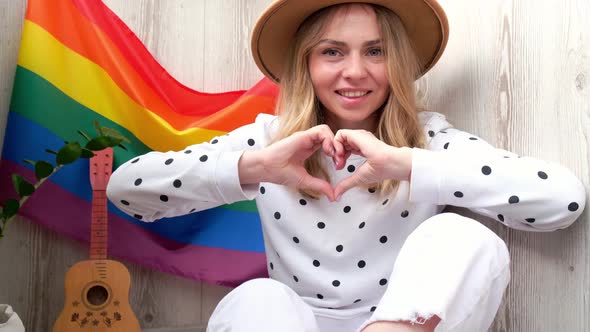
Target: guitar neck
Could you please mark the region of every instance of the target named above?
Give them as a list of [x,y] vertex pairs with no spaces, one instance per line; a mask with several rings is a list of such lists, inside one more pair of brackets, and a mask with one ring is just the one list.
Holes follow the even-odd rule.
[[108,236],[108,219],[106,190],[93,190],[92,204],[91,223],[90,254],[90,260],[103,260],[107,258]]

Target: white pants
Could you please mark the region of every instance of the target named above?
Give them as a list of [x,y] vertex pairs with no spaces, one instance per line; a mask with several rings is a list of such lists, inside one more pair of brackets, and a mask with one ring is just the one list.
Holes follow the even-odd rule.
[[441,320],[434,332],[486,332],[492,324],[510,277],[508,251],[505,244],[498,236],[475,220],[451,213],[443,213],[424,221],[406,240],[395,262],[392,274],[386,291],[374,312],[352,318],[338,319],[319,316],[289,287],[273,279],[255,279],[242,284],[227,295],[218,305],[210,319],[207,332],[347,332],[360,331],[370,323],[378,321],[409,321],[419,324],[436,314]]

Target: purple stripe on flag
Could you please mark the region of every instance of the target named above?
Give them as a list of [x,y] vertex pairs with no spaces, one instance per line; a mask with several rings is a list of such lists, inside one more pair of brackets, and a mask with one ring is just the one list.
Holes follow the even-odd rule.
[[[110,213],[109,218],[109,237],[108,256],[135,263],[151,268],[212,284],[228,286],[236,286],[247,280],[267,276],[265,254],[187,244],[171,241]],[[20,215],[41,225],[75,240],[85,243],[89,243],[91,217],[89,213],[91,204],[48,180],[29,199],[20,211]],[[17,197],[11,183],[11,174],[16,172],[33,183],[35,175],[31,170],[2,158],[0,166],[0,201]],[[10,236],[9,228],[6,236]]]

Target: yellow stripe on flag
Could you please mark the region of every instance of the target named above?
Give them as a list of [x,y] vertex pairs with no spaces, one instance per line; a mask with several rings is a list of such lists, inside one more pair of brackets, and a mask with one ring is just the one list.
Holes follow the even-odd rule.
[[42,77],[54,85],[64,93],[84,106],[126,128],[145,144],[153,150],[180,150],[189,145],[206,141],[216,136],[222,135],[227,132],[198,128],[193,128],[181,131],[177,130],[160,117],[137,103],[121,90],[106,72],[99,66],[82,56],[66,47],[45,30],[33,22],[26,20],[24,25],[18,64]]

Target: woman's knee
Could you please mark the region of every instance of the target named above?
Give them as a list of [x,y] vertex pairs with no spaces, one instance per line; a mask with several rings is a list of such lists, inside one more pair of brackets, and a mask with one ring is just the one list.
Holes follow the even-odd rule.
[[207,331],[212,332],[223,331],[315,331],[315,319],[310,308],[297,296],[295,292],[285,285],[272,279],[254,279],[244,283],[236,288],[224,297],[216,308],[210,319]]
[[499,268],[507,267],[510,261],[509,254],[506,244],[503,240],[492,231],[476,220],[453,213],[443,213],[434,216],[423,222],[409,237],[407,241],[419,241],[427,245],[434,250],[442,250],[449,254],[458,253],[468,251],[483,258],[489,257],[495,261]]
[[237,287],[229,294],[233,297],[240,298],[240,300],[250,302],[251,305],[262,304],[262,305],[269,303],[262,299],[271,299],[279,301],[282,300],[288,300],[290,296],[290,289],[285,285],[275,280],[268,278],[259,278],[257,279],[253,279],[246,282]]

